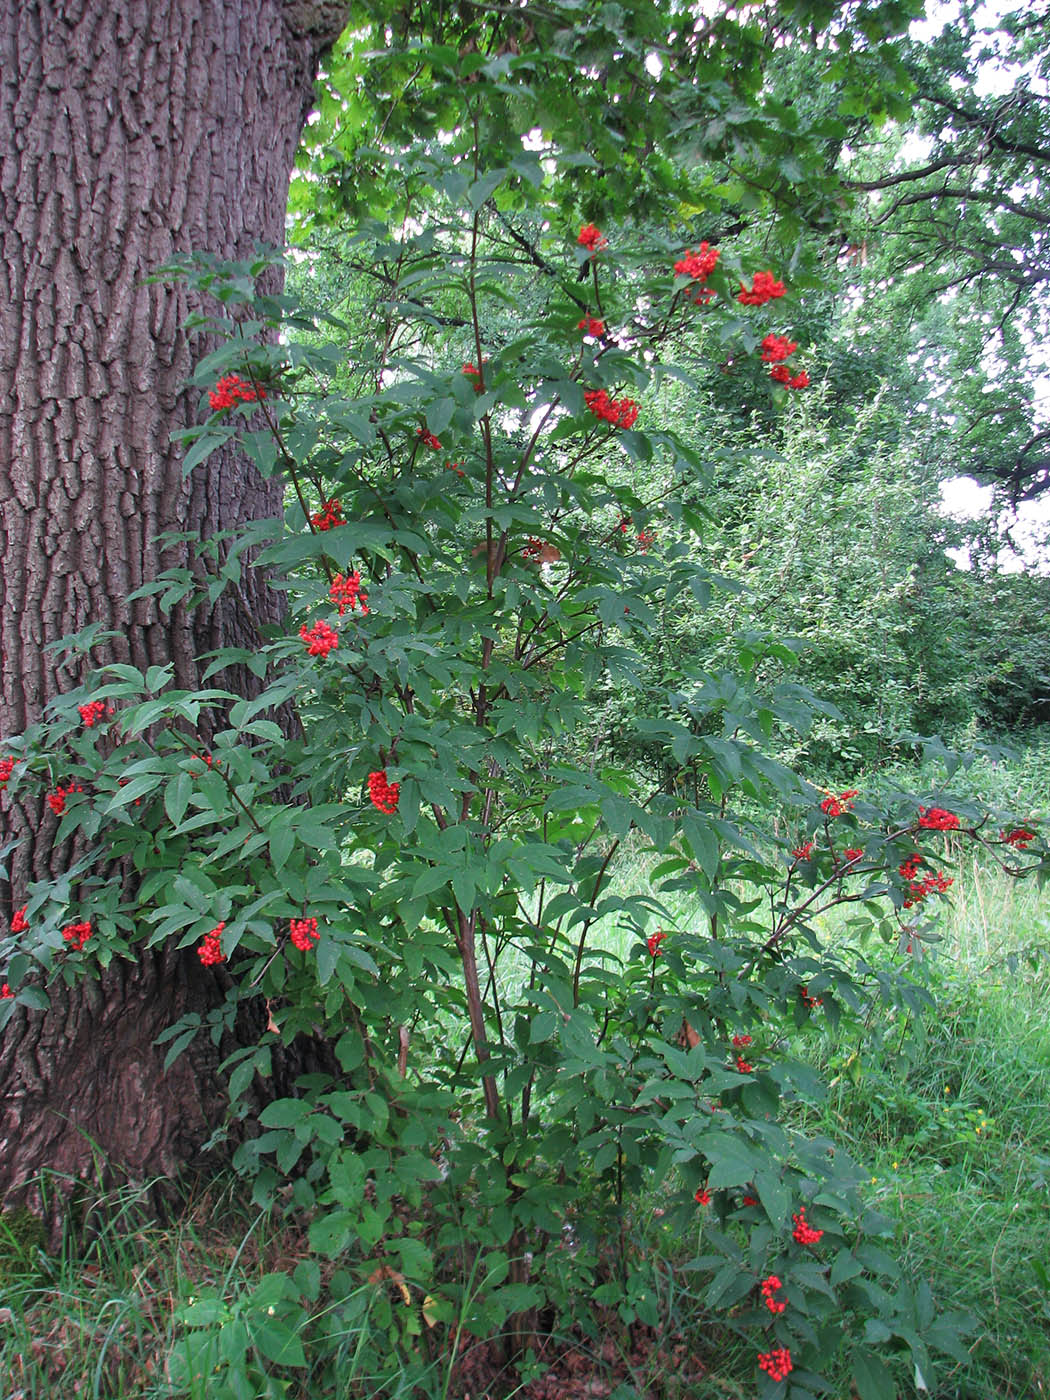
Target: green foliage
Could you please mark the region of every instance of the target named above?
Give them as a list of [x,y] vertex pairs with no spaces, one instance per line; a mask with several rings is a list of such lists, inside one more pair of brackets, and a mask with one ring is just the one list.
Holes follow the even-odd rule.
[[[882,1248],[892,1223],[865,1199],[865,1172],[837,1142],[802,1125],[822,1086],[792,1043],[884,1008],[917,1018],[930,1001],[913,968],[934,939],[947,838],[920,813],[952,801],[944,791],[827,794],[784,764],[836,710],[786,674],[798,651],[751,616],[718,620],[737,584],[704,549],[717,456],[675,409],[719,361],[733,362],[768,422],[789,402],[756,351],[780,319],[735,297],[761,267],[746,236],[700,282],[672,266],[713,216],[789,206],[805,171],[822,169],[827,106],[786,107],[762,83],[769,35],[745,13],[679,39],[654,7],[604,6],[587,28],[568,4],[530,19],[470,11],[461,29],[403,35],[405,15],[383,12],[384,53],[366,22],[348,34],[316,132],[321,222],[368,192],[368,217],[332,242],[349,275],[344,316],[312,316],[292,297],[256,293],[268,256],[227,267],[198,254],[178,270],[218,305],[203,327],[224,338],[195,375],[202,391],[234,373],[240,392],[184,436],[186,471],[233,440],[288,487],[286,517],[198,547],[194,569],[171,571],[140,590],[161,609],[211,606],[253,561],[288,598],[287,626],[255,628],[252,647],[217,647],[195,692],[173,689],[171,667],[83,666],[84,688],[57,698],[45,721],[10,742],[12,794],[52,798],[58,840],[79,837],[77,864],[24,892],[24,932],[3,942],[13,996],[0,1003],[0,1022],[47,1007],[47,986],[167,942],[217,969],[215,1002],[162,1033],[170,1062],[201,1035],[219,1046],[244,1002],[263,1001],[266,1030],[227,1059],[232,1120],[248,1115],[248,1087],[270,1076],[274,1048],[317,1033],[331,1040],[338,1070],[305,1076],[253,1122],[233,1157],[263,1211],[281,1201],[305,1222],[306,1248],[293,1273],[268,1268],[246,1291],[212,1279],[179,1304],[167,1370],[178,1393],[222,1397],[294,1393],[312,1364],[300,1336],[310,1315],[320,1353],[347,1355],[367,1395],[450,1383],[459,1336],[502,1337],[520,1359],[536,1327],[598,1329],[578,1299],[613,1310],[623,1325],[661,1323],[658,1279],[633,1245],[637,1220],[657,1198],[666,1234],[698,1239],[686,1267],[699,1301],[752,1356],[789,1347],[794,1367],[785,1385],[760,1374],[759,1395],[807,1400],[847,1372],[864,1400],[895,1393],[886,1358],[904,1357],[934,1384],[937,1350],[957,1357],[962,1326]],[[826,65],[827,103],[845,111],[896,59],[876,41],[905,24],[909,5],[783,6],[785,29]],[[1009,839],[1026,814],[994,817],[968,801],[951,803],[960,837],[1016,875],[1043,872],[1044,838]],[[825,646],[825,669],[874,682],[883,663],[859,623]],[[737,500],[733,528],[768,530],[791,492],[771,478]],[[853,520],[867,505],[849,461],[831,452],[812,471],[836,473]],[[623,743],[590,733],[597,690],[617,695]],[[612,219],[581,240],[569,215],[580,171],[592,171],[586,215]],[[680,160],[741,160],[735,183],[717,190]],[[831,573],[855,601],[872,591],[879,558]],[[640,889],[614,883],[625,853],[648,871]],[[793,545],[803,561],[820,540],[800,510]],[[755,1291],[775,1273],[788,1308],[773,1313]],[[829,182],[812,176],[805,213],[817,222]],[[507,149],[505,132],[535,127],[539,145]],[[907,658],[936,637],[882,638]],[[827,46],[803,26],[835,17]],[[361,144],[370,114],[382,116],[375,146]],[[64,640],[84,659],[94,636]],[[799,579],[791,553],[772,570]]]
[[[261,681],[257,696],[172,690],[169,668],[106,667],[19,741],[13,790],[65,790],[59,830],[99,843],[66,878],[29,889],[24,934],[8,966],[22,1002],[51,976],[76,982],[90,966],[168,939],[203,952],[216,941],[230,973],[224,1000],[166,1032],[172,1058],[199,1034],[219,1040],[243,998],[266,998],[268,1030],[227,1062],[234,1108],[256,1075],[268,1076],[272,1045],[321,1028],[333,1041],[341,1073],[303,1078],[294,1097],[273,1100],[235,1156],[264,1206],[281,1190],[310,1215],[309,1249],[339,1271],[338,1326],[349,1326],[363,1305],[396,1356],[431,1326],[524,1337],[537,1308],[567,1327],[583,1294],[616,1307],[622,1321],[660,1322],[650,1279],[626,1251],[626,1221],[646,1192],[663,1196],[665,1226],[678,1235],[696,1227],[698,1190],[709,1192],[714,1212],[690,1267],[734,1330],[792,1350],[791,1394],[806,1396],[839,1351],[844,1319],[857,1318],[847,1362],[863,1393],[881,1395],[887,1383],[877,1347],[905,1348],[930,1376],[929,1299],[913,1291],[876,1241],[891,1227],[863,1203],[863,1174],[839,1146],[794,1130],[784,1111],[821,1093],[802,1063],[784,1055],[779,1026],[805,1027],[818,1005],[833,1024],[862,1010],[873,995],[918,1011],[925,1000],[905,970],[880,971],[855,942],[865,928],[918,945],[930,930],[904,910],[915,889],[895,868],[918,848],[932,871],[942,836],[919,828],[916,799],[826,802],[762,749],[779,727],[805,728],[812,708],[798,690],[762,687],[751,660],[740,678],[682,670],[689,687],[650,695],[634,723],[677,776],[670,789],[640,793],[631,767],[573,761],[586,695],[599,676],[630,677],[634,637],[650,638],[670,597],[710,597],[711,577],[689,554],[689,499],[703,475],[692,449],[667,428],[612,430],[585,411],[581,385],[647,386],[653,371],[637,350],[582,344],[553,289],[542,321],[482,362],[483,375],[377,351],[374,390],[354,398],[325,389],[333,360],[326,346],[244,340],[276,324],[284,303],[253,298],[242,269],[222,279],[206,260],[188,273],[225,292],[237,354],[212,356],[201,377],[239,366],[273,444],[249,427],[257,456],[286,471],[292,489],[283,533],[268,524],[260,560],[278,570],[301,636],[261,635],[255,652],[218,651],[209,671],[246,663]],[[207,1289],[178,1314],[184,1330],[168,1364],[177,1386],[238,1397],[301,1365],[302,1281],[271,1273],[235,1304]],[[633,545],[618,522],[647,510],[632,462],[660,462],[671,529],[656,548]],[[484,222],[468,193],[459,233],[472,247],[452,285],[480,342],[478,287],[489,274]],[[625,840],[656,860],[646,890],[612,893],[608,874]],[[748,1299],[766,1273],[782,1278],[790,1312],[772,1319]],[[812,844],[796,852],[753,814],[777,810]],[[820,915],[853,904],[849,941],[824,943]],[[968,834],[1019,867],[1039,862],[984,834],[962,808]],[[100,858],[127,860],[138,876],[127,891],[97,874]],[[195,440],[218,443],[246,414],[212,417]],[[621,954],[592,937],[598,920],[615,921],[627,938]],[[790,1218],[805,1208],[821,1249],[794,1240]],[[677,923],[665,901],[686,891],[698,914]],[[78,711],[90,699],[117,711],[87,727]],[[289,737],[276,719],[292,699],[303,727]],[[68,943],[74,915],[92,923],[85,948]],[[214,555],[214,585],[231,586],[237,570]],[[392,1297],[363,1292],[377,1273],[397,1285]],[[298,919],[316,919],[316,941],[295,932]],[[339,592],[355,563],[361,588]]]

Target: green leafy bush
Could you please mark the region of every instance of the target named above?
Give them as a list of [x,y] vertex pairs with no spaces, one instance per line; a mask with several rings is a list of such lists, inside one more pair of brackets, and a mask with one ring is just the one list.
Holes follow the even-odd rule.
[[[172,940],[216,972],[216,1004],[167,1030],[170,1061],[202,1034],[219,1043],[245,1001],[265,1003],[265,1032],[226,1062],[234,1118],[278,1045],[317,1032],[331,1040],[339,1072],[310,1074],[266,1107],[235,1153],[261,1204],[283,1199],[308,1219],[309,1257],[234,1302],[212,1289],[185,1306],[169,1369],[177,1391],[219,1397],[274,1393],[308,1361],[298,1335],[312,1306],[322,1309],[315,1345],[332,1346],[365,1315],[383,1346],[368,1363],[381,1379],[408,1353],[432,1358],[440,1338],[501,1336],[521,1355],[537,1327],[581,1326],[581,1296],[651,1327],[661,1322],[651,1265],[630,1246],[631,1223],[659,1202],[663,1230],[699,1240],[689,1263],[707,1307],[754,1347],[761,1396],[830,1394],[826,1371],[845,1363],[863,1400],[895,1394],[882,1354],[903,1351],[930,1381],[936,1349],[958,1356],[964,1318],[936,1315],[929,1289],[906,1281],[881,1243],[890,1222],[865,1203],[865,1174],[834,1141],[793,1128],[787,1110],[822,1093],[805,1062],[785,1053],[784,1030],[861,1014],[873,997],[918,1010],[928,997],[908,971],[934,929],[927,912],[952,881],[941,872],[947,830],[984,846],[1012,871],[1040,868],[1042,840],[937,793],[891,793],[881,804],[815,789],[767,753],[776,736],[805,730],[821,706],[795,683],[761,684],[766,644],[740,648],[737,673],[682,668],[673,687],[646,690],[629,722],[659,757],[666,779],[645,790],[632,763],[596,762],[579,740],[591,686],[605,676],[630,685],[643,642],[682,595],[711,607],[719,584],[692,556],[706,474],[698,450],[648,406],[676,338],[690,337],[709,290],[728,312],[722,334],[753,354],[764,337],[761,307],[735,308],[738,272],[675,273],[666,246],[613,255],[587,226],[563,248],[512,341],[487,342],[483,300],[511,295],[488,203],[517,178],[502,169],[470,178],[434,160],[443,213],[434,229],[360,234],[361,256],[385,260],[396,247],[404,324],[426,323],[426,297],[460,309],[465,364],[394,351],[386,333],[348,370],[300,308],[254,290],[268,260],[230,267],[191,258],[183,274],[223,303],[225,343],[199,366],[212,414],[189,435],[186,470],[232,439],[289,483],[286,518],[201,547],[198,569],[170,572],[141,590],[165,608],[209,603],[236,585],[250,552],[289,598],[288,627],[259,630],[255,647],[215,652],[206,679],[251,672],[258,692],[172,690],[168,667],[106,666],[9,747],[11,789],[40,791],[86,853],[60,880],[31,886],[6,950],[12,1007],[45,1008],[47,983]],[[647,889],[615,893],[611,875],[626,847],[651,862]],[[819,919],[839,906],[851,911],[844,938],[826,939]],[[873,933],[896,953],[888,969],[863,951]],[[102,873],[117,860],[134,876],[122,884]],[[577,271],[591,278],[582,318]]]

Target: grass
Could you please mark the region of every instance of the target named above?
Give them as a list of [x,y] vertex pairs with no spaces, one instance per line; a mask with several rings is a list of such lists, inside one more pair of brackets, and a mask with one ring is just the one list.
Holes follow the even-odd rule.
[[841,1139],[872,1172],[872,1202],[896,1219],[898,1256],[911,1277],[928,1281],[940,1309],[972,1311],[978,1326],[969,1341],[969,1361],[952,1369],[939,1393],[946,1400],[1021,1400],[1050,1395],[1050,1142],[1046,1129],[1050,1107],[1050,1028],[1044,1011],[1050,996],[1050,960],[1038,951],[1047,942],[1050,901],[1029,885],[1019,885],[995,870],[973,863],[959,876],[957,895],[945,920],[944,941],[927,973],[939,1010],[927,1018],[913,1054],[893,1056],[894,1027],[882,1025],[864,1041],[825,1036],[816,1049],[816,1059],[832,1088],[811,1125]]

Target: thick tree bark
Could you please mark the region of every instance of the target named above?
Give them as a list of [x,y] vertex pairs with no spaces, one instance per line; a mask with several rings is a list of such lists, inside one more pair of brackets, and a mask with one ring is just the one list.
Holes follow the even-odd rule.
[[[166,530],[200,529],[202,537],[281,510],[281,487],[232,454],[213,459],[184,480],[169,433],[197,420],[197,395],[183,391],[195,352],[181,328],[192,308],[186,290],[143,282],[174,253],[198,249],[232,257],[282,243],[288,180],[320,53],[346,22],[346,4],[313,0],[0,0],[0,739],[38,719],[50,698],[84,678],[44,650],[46,643],[95,621],[122,634],[108,654],[140,666],[173,661],[177,686],[197,684],[195,657],[215,646],[253,643],[253,619],[272,620],[281,607],[261,576],[247,576],[239,598],[227,594],[213,612],[162,616],[150,602],[124,602],[139,585],[186,558],[184,547],[160,547],[154,538]],[[72,994],[55,985],[50,1013],[18,1012],[0,1037],[0,1199],[13,1199],[20,1184],[47,1166],[71,1178],[91,1172],[97,1155],[140,1176],[171,1171],[202,1143],[223,1107],[210,1045],[164,1072],[154,1036],[186,1009],[206,1009],[217,985],[190,956],[165,952],[116,968]],[[33,798],[15,803],[3,797],[4,840],[18,839],[1,905],[8,918],[29,882],[57,874],[65,854],[52,846],[56,819]]]

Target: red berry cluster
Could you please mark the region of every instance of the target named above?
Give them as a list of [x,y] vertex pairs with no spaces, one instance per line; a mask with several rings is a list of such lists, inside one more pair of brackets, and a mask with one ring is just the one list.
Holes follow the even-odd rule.
[[815,1245],[821,1239],[824,1232],[811,1226],[806,1219],[804,1206],[798,1213],[792,1215],[793,1226],[793,1237],[800,1245]]
[[239,401],[248,403],[267,398],[265,389],[257,383],[249,384],[235,374],[229,374],[219,379],[214,390],[209,391],[209,404],[213,412],[231,408]]
[[650,548],[655,542],[657,537],[656,532],[650,529],[643,529],[636,537],[637,542],[640,552],[647,553]]
[[86,728],[92,728],[98,720],[107,714],[113,713],[102,700],[96,700],[77,707],[83,723]]
[[628,429],[634,425],[638,415],[639,405],[628,397],[613,401],[605,390],[592,390],[584,392],[584,400],[587,407],[594,416],[617,427]]
[[28,931],[29,926],[26,917],[27,906],[23,906],[16,911],[12,919],[11,926],[11,934],[19,934]]
[[467,377],[472,380],[475,391],[479,393],[484,390],[483,369],[485,359],[483,358],[481,367],[477,367],[471,362],[467,362],[462,365],[462,373]]
[[785,1300],[776,1298],[775,1294],[784,1287],[782,1281],[777,1275],[771,1275],[762,1280],[760,1287],[764,1303],[771,1313],[776,1314],[783,1313],[786,1309],[787,1304]]
[[330,652],[338,647],[338,634],[330,625],[322,621],[316,621],[309,630],[305,625],[300,627],[300,636],[310,656],[326,657]]
[[594,253],[600,251],[608,246],[608,240],[603,237],[599,229],[592,222],[582,226],[577,237],[577,243]]
[[864,853],[862,848],[846,848],[843,854],[843,859],[847,862],[852,862],[862,857]]
[[648,936],[646,941],[650,957],[654,958],[659,956],[659,944],[667,938],[666,932],[658,931]]
[[16,760],[10,757],[0,758],[0,791],[5,788],[12,775]]
[[397,811],[399,799],[399,783],[391,783],[387,781],[386,769],[370,773],[367,781],[369,796],[374,806],[381,812],[388,814],[392,814]]
[[453,471],[459,478],[465,478],[466,474],[458,462],[447,461],[445,464],[445,469]]
[[739,1050],[744,1048],[752,1044],[752,1037],[748,1034],[733,1035],[732,1042],[734,1049]]
[[780,336],[770,333],[765,336],[761,343],[762,347],[761,358],[764,362],[775,363],[786,360],[797,348],[797,342],[790,341],[787,337]]
[[416,436],[421,439],[424,445],[432,450],[437,451],[441,449],[441,444],[438,438],[434,434],[424,427],[421,426],[416,429]]
[[920,807],[918,823],[920,828],[942,831],[957,830],[960,826],[960,820],[958,816],[944,809],[936,808],[925,809]]
[[789,1375],[793,1368],[790,1350],[786,1348],[775,1348],[769,1352],[759,1354],[757,1361],[759,1368],[768,1373],[773,1380],[778,1382],[783,1380]]
[[215,928],[205,935],[197,950],[198,956],[202,965],[209,966],[225,962],[226,958],[221,947],[221,936],[226,923],[222,921]]
[[[199,753],[191,754],[193,759],[203,762],[209,770],[213,768],[221,768],[222,761],[213,757],[210,753]],[[194,769],[189,769],[188,771],[191,777],[195,777],[202,776],[202,771]]]
[[6,980],[0,987],[0,999],[5,999],[12,998],[14,994]]
[[1020,850],[1025,850],[1032,840],[1036,839],[1036,834],[1025,829],[1014,829],[1008,832],[1000,832],[1000,840]]
[[808,985],[802,984],[799,988],[799,992],[800,998],[805,1006],[811,1009],[823,1005],[822,998],[812,996],[808,991]]
[[588,315],[581,319],[577,324],[577,329],[584,331],[584,334],[593,337],[599,337],[603,335],[605,330],[605,325],[603,320]]
[[311,523],[315,530],[323,532],[346,524],[341,505],[336,499],[331,499],[323,503],[322,510],[310,517]]
[[310,952],[319,940],[318,921],[315,917],[290,920],[290,935],[293,945],[302,952]]
[[837,795],[829,795],[820,804],[822,810],[828,818],[836,818],[852,808],[854,799],[858,794],[858,790],[850,789]]
[[79,783],[70,782],[66,788],[60,785],[54,792],[47,795],[47,802],[54,814],[59,816],[64,813],[66,806],[66,798],[76,793],[80,793],[84,790]]
[[747,288],[745,284],[741,282],[741,289],[737,296],[738,302],[745,305],[762,305],[770,300],[782,297],[786,294],[785,283],[774,278],[771,271],[755,272],[751,289]]
[[674,263],[675,276],[685,276],[703,284],[714,270],[720,255],[720,250],[711,246],[704,240],[696,252],[688,249],[683,257]]
[[82,950],[91,937],[93,931],[90,921],[69,924],[63,930],[62,939],[78,950]]
[[810,386],[809,374],[804,370],[793,376],[786,365],[775,365],[770,372],[770,378],[774,381],[782,384],[791,389],[801,389]]
[[696,1191],[694,1199],[699,1204],[705,1206],[709,1205],[711,1201],[711,1195],[706,1187],[701,1187]]
[[814,845],[814,841],[810,840],[797,847],[792,849],[791,853],[795,861],[807,860],[811,857]]
[[919,877],[919,869],[923,857],[916,851],[899,865],[899,873],[903,879],[909,882],[909,898],[903,902],[903,908],[910,908],[924,900],[931,892],[945,893],[954,882],[952,878],[946,878],[938,872]]
[[332,603],[337,604],[340,617],[348,608],[352,611],[359,605],[363,615],[370,613],[367,604],[367,594],[361,591],[361,579],[358,570],[345,576],[341,573],[335,574],[330,587],[330,596]]

